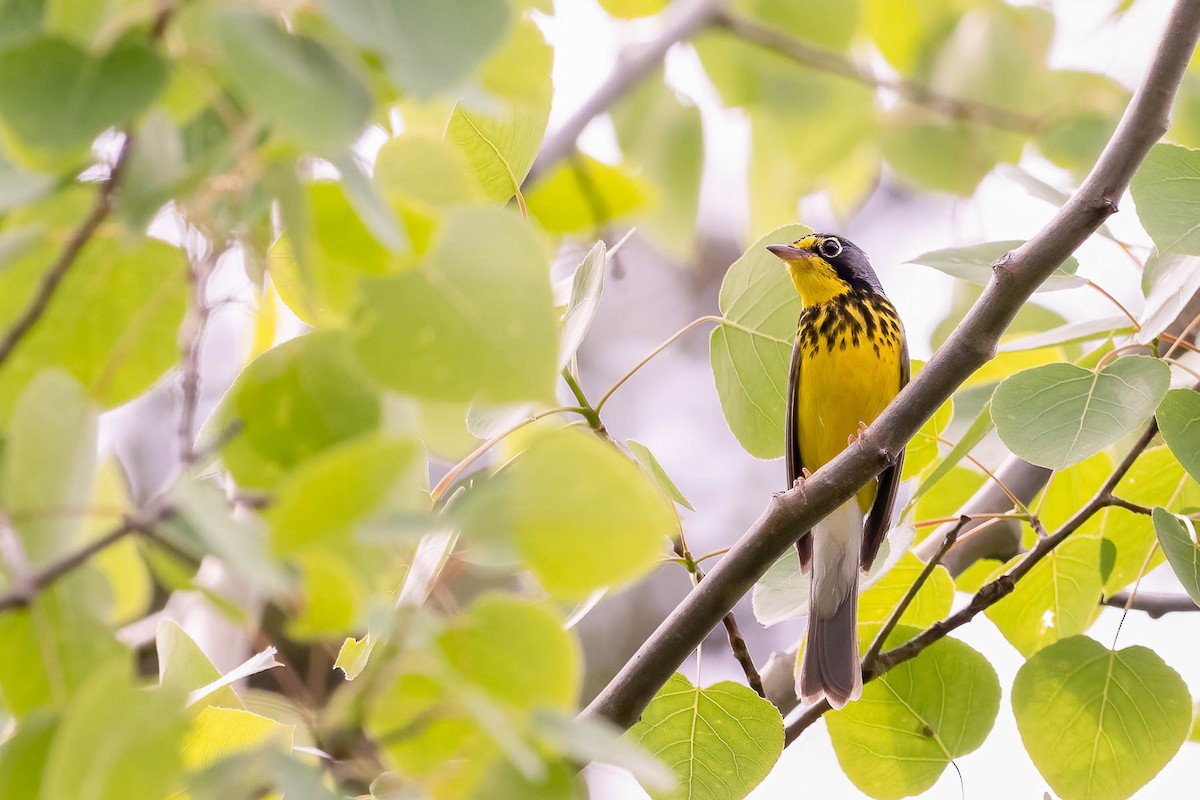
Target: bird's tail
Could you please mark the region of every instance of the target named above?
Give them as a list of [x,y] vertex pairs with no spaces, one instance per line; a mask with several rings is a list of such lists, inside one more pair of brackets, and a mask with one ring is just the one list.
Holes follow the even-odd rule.
[[799,695],[807,702],[814,702],[824,696],[835,709],[862,696],[862,681],[857,634],[859,559],[862,535],[862,514],[856,500],[852,499],[813,530],[813,565],[810,584],[810,609],[806,644],[799,676]]

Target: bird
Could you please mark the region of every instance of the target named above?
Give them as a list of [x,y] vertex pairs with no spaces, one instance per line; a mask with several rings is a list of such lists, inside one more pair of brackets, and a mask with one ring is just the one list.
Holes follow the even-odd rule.
[[[842,236],[815,232],[789,244],[771,244],[766,249],[784,262],[802,306],[793,343],[786,400],[786,464],[788,488],[794,487],[853,443],[909,380],[910,368],[906,338],[900,316],[886,295],[865,251]],[[840,708],[863,694],[857,634],[858,579],[873,563],[890,524],[903,466],[904,452],[852,498],[796,541],[802,571],[810,575],[808,629],[799,675],[800,696],[808,703],[826,698],[833,708]]]

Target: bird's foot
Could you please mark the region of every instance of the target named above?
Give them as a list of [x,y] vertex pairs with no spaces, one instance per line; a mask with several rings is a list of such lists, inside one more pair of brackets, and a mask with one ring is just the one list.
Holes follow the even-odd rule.
[[847,437],[847,446],[848,446],[857,442],[861,445],[861,439],[868,429],[868,425],[864,421],[859,421],[856,432]]
[[805,482],[811,477],[812,473],[806,468],[801,468],[801,474],[794,479],[793,488],[798,489],[802,488]]

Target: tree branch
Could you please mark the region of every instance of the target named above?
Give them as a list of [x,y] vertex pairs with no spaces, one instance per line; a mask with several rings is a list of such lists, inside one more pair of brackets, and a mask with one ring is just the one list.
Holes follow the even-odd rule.
[[1130,604],[1130,591],[1122,591],[1104,600],[1103,605],[1124,609],[1128,603],[1129,608],[1145,612],[1150,618],[1157,619],[1168,613],[1177,612],[1193,612],[1200,611],[1200,607],[1186,594],[1164,593],[1151,593],[1139,591]]
[[606,111],[626,94],[659,65],[672,46],[689,38],[712,23],[729,0],[696,0],[653,40],[643,45],[629,48],[619,56],[618,62],[612,73],[569,119],[544,140],[536,160],[523,183],[522,188],[532,185],[561,160],[574,151],[577,140],[592,119]]
[[95,555],[120,541],[130,534],[149,532],[157,524],[173,516],[176,510],[168,504],[154,510],[127,517],[122,523],[104,535],[41,569],[24,577],[14,589],[0,595],[0,612],[27,606],[33,601],[38,593],[84,564]]
[[95,202],[87,216],[69,238],[58,257],[43,276],[32,299],[6,332],[0,343],[0,368],[4,365],[20,342],[43,316],[61,282],[76,261],[81,251],[112,210],[114,200],[132,144],[131,134],[127,133],[121,150],[107,180],[102,183]]
[[1021,113],[974,101],[965,100],[942,94],[922,84],[904,79],[890,79],[879,76],[871,69],[857,64],[838,53],[817,47],[744,15],[725,10],[716,17],[716,23],[746,41],[755,44],[812,68],[840,76],[869,87],[890,91],[903,99],[950,118],[1029,134],[1041,127],[1039,120]]
[[[780,555],[795,543],[796,538],[849,499],[885,466],[895,461],[904,446],[941,404],[973,373],[994,356],[1000,336],[1032,292],[1112,214],[1138,166],[1167,127],[1172,102],[1200,34],[1200,2],[1178,0],[1144,81],[1128,106],[1117,129],[1084,184],[1046,226],[1027,242],[993,264],[993,277],[979,299],[936,354],[852,447],[815,473],[804,485],[771,498],[766,510],[693,592],[678,606],[583,713],[585,717],[606,719],[625,728],[632,724],[677,667]],[[1043,539],[1032,553],[1044,554],[1057,538]],[[903,654],[892,651],[892,662]]]

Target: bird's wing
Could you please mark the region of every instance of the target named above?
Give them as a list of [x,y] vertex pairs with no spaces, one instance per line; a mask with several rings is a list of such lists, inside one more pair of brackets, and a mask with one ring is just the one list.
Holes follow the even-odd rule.
[[[785,430],[786,441],[785,446],[785,458],[787,473],[787,489],[794,487],[796,479],[802,475],[803,466],[800,451],[797,422],[798,389],[800,381],[801,350],[797,339],[793,345],[789,374],[786,401]],[[812,545],[809,531],[804,531],[796,542],[802,571],[807,570],[811,561]]]
[[[875,499],[865,522],[860,562],[862,570],[867,571],[874,561],[888,529],[903,470],[904,452],[902,449],[895,463],[884,469],[879,475]],[[911,370],[906,339],[902,339],[900,358],[899,390],[909,382]]]

